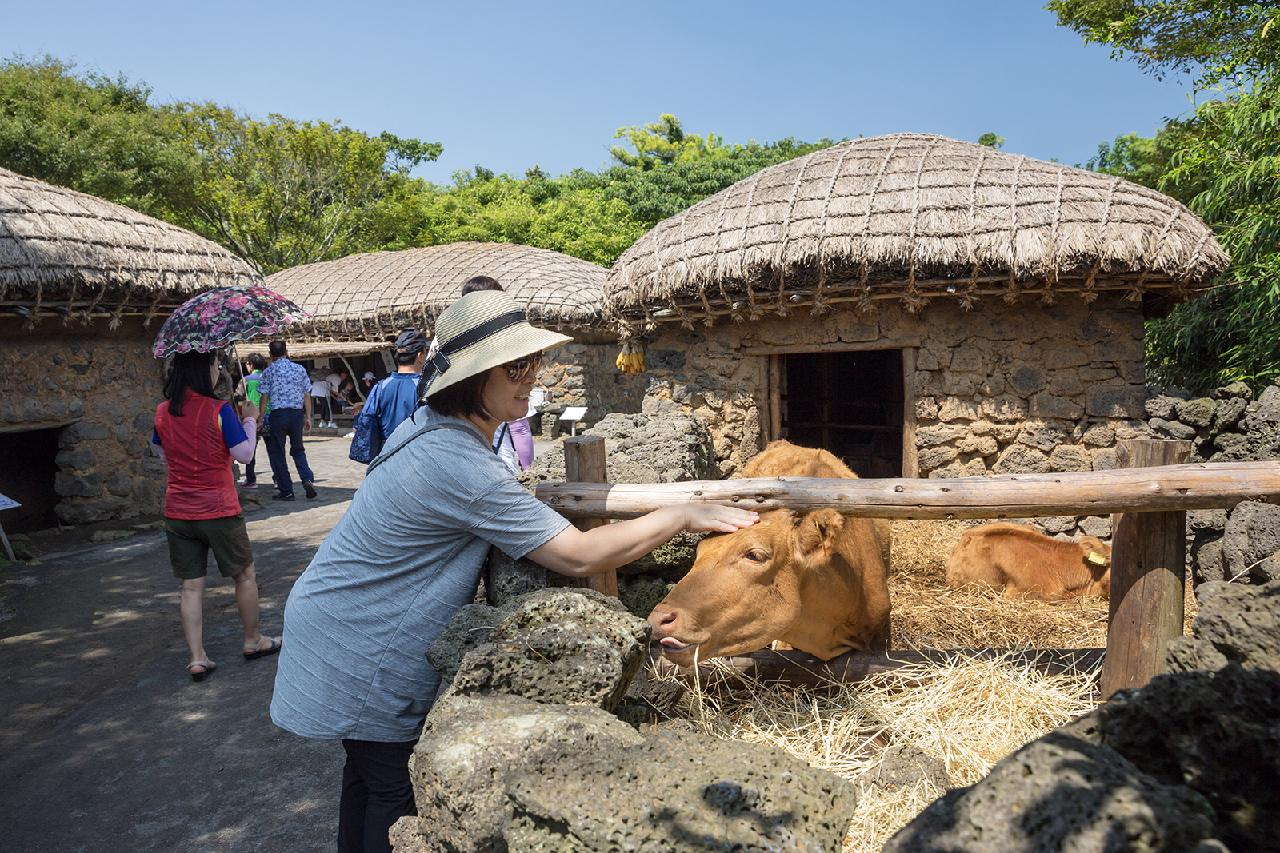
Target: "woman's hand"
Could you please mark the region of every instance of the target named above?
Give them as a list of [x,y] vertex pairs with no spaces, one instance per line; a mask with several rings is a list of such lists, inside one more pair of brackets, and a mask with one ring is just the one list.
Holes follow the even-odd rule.
[[677,507],[682,516],[683,530],[690,532],[716,532],[727,533],[751,526],[759,520],[758,513],[734,507],[710,503],[688,503]]

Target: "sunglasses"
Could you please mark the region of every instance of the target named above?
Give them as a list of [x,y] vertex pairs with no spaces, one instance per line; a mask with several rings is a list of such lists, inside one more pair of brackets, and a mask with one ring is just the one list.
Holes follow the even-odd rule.
[[542,353],[536,354],[505,363],[501,365],[506,372],[511,382],[518,384],[536,376],[542,365]]

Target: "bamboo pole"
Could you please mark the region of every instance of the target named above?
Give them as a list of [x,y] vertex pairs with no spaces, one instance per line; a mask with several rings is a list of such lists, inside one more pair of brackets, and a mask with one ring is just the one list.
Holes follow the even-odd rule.
[[[1178,511],[1118,514],[1113,518],[1112,557],[1107,652],[1101,687],[1105,699],[1120,689],[1142,687],[1163,670],[1168,643],[1183,633],[1186,544],[1186,513]],[[1185,461],[1191,450],[1190,441],[1131,440],[1118,443],[1117,458],[1121,466],[1150,472],[1151,466]]]
[[882,479],[762,478],[658,484],[542,483],[534,492],[538,498],[569,518],[633,518],[674,503],[689,502],[723,503],[760,511],[786,508],[803,512],[830,506],[845,515],[862,517],[932,519],[980,518],[991,519],[1062,515],[1103,515],[1115,512],[1165,512],[1201,508],[1231,507],[1245,499],[1280,503],[1280,461],[1205,463],[1085,472],[1010,475],[948,479]]
[[[600,483],[607,478],[607,464],[605,440],[598,436],[575,436],[564,440],[566,479],[571,482]],[[618,584],[616,570],[612,569],[587,577],[587,587],[609,596],[618,597]],[[579,529],[590,530],[608,523],[604,518],[581,517],[575,522]]]
[[[944,663],[959,657],[984,660],[1007,659],[1051,675],[1092,670],[1103,662],[1104,649],[1009,649],[981,648],[944,650],[898,650],[886,652],[851,652],[826,661],[799,651],[762,651],[719,659],[714,663],[699,664],[697,679],[700,684],[716,683],[723,675],[722,664],[728,664],[731,673],[763,682],[782,682],[794,685],[819,686],[824,684],[856,682],[872,676],[919,664]],[[695,677],[693,668],[678,666],[662,657],[652,659],[659,674],[671,674],[692,681]]]

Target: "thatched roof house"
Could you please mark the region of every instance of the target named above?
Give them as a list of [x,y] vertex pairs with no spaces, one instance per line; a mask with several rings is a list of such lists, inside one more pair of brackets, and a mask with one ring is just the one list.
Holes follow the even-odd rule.
[[983,296],[1031,293],[1051,299],[1063,293],[1186,291],[1201,287],[1228,262],[1206,225],[1180,203],[1153,190],[1117,178],[929,134],[896,134],[851,140],[763,170],[655,226],[622,255],[608,278],[606,305],[612,316],[629,320],[687,320],[729,315],[747,319],[796,307],[892,300],[916,311],[932,298],[956,298],[968,307]]
[[403,327],[433,330],[436,316],[459,297],[463,284],[474,275],[489,275],[526,308],[531,322],[569,334],[575,341],[557,350],[540,377],[555,407],[587,405],[589,423],[611,411],[636,411],[639,405],[643,384],[637,377],[624,377],[614,371],[616,332],[604,322],[601,301],[606,270],[600,266],[550,250],[505,243],[458,242],[450,244],[363,254],[292,268],[268,276],[267,285],[311,313],[311,320],[288,329],[291,351],[322,342],[348,343],[351,349],[328,353],[335,356],[368,352],[369,343],[390,342]]
[[117,323],[125,316],[141,315],[148,320],[203,290],[216,286],[255,283],[261,277],[243,260],[214,243],[188,231],[102,199],[0,169],[0,312],[36,321],[45,316],[74,317],[83,320],[106,315]]
[[357,254],[336,260],[294,267],[269,276],[266,284],[313,314],[309,322],[290,328],[290,340],[365,340],[392,337],[403,327],[433,328],[434,318],[457,298],[466,279],[483,274],[497,279],[512,296],[527,307],[531,322],[553,328],[587,333],[604,331],[600,301],[606,270],[600,266],[550,250],[505,243],[462,242],[411,249]]
[[1175,200],[1120,179],[933,135],[898,134],[848,141],[763,170],[655,226],[618,259],[606,282],[605,315],[646,344],[650,374],[644,407],[679,406],[693,411],[712,431],[723,473],[731,473],[766,440],[783,437],[833,450],[863,476],[952,476],[999,472],[1096,469],[1113,465],[1115,440],[1144,433],[1143,313],[1155,294],[1183,295],[1205,287],[1228,260],[1206,225]]
[[161,397],[161,364],[151,357],[150,344],[164,315],[190,296],[214,286],[256,282],[260,278],[243,260],[197,235],[110,202],[0,169],[0,436],[8,460],[0,468],[0,492],[22,502],[22,509],[5,511],[4,524],[8,529],[97,521],[159,511],[164,487],[163,467],[148,457],[148,444],[155,405]]

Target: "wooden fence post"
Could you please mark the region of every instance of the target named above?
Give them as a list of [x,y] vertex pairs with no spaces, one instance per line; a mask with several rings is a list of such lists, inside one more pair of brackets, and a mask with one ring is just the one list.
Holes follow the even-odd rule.
[[[605,440],[598,436],[579,436],[564,439],[564,448],[567,482],[585,482],[602,483],[607,481],[607,462]],[[587,586],[603,594],[614,597],[618,597],[618,586],[616,570],[611,570],[587,578]],[[604,518],[583,518],[574,522],[580,530],[589,530],[607,523]]]
[[[1186,512],[1125,512],[1112,515],[1112,557],[1107,648],[1101,681],[1102,697],[1108,698],[1119,689],[1142,687],[1163,670],[1168,641],[1182,635],[1184,608]],[[1120,442],[1117,448],[1118,467],[1134,468],[1183,463],[1189,455],[1192,443],[1185,441],[1133,440]]]

